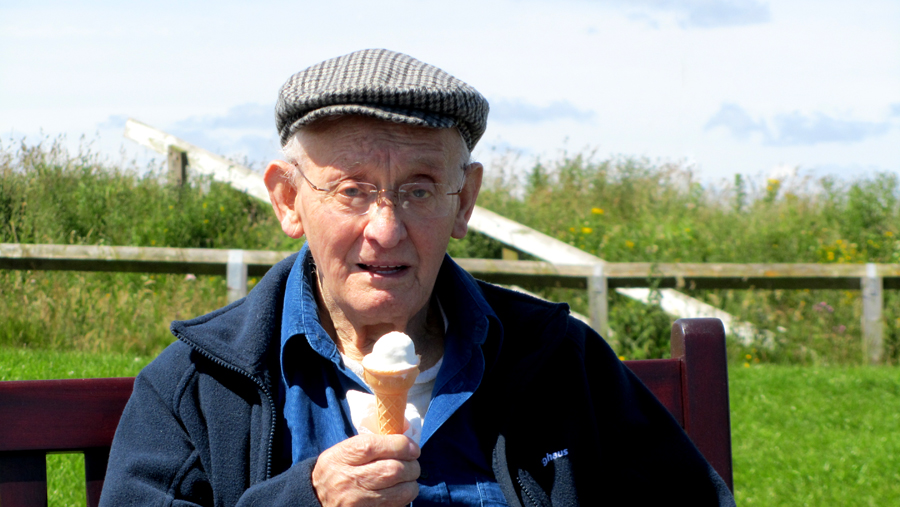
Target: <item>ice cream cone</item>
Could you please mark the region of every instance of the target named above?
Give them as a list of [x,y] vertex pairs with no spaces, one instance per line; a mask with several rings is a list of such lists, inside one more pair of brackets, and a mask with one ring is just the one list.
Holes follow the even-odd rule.
[[418,366],[414,366],[408,369],[393,371],[380,371],[364,369],[365,380],[373,391],[376,399],[376,413],[378,425],[378,433],[383,435],[404,433],[406,424],[405,414],[407,402],[408,391],[412,387],[419,372]]

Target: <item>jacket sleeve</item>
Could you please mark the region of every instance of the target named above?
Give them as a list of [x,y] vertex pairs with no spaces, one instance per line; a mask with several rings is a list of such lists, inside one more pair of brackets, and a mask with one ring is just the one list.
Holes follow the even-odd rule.
[[151,365],[136,378],[133,392],[120,420],[111,449],[109,463],[100,502],[101,506],[157,505],[161,506],[268,505],[319,505],[311,480],[315,457],[297,464],[276,476],[251,484],[247,455],[239,450],[224,458],[219,455],[217,463],[210,457],[208,436],[197,430],[193,421],[184,417],[179,407],[189,374],[173,374],[171,369]]

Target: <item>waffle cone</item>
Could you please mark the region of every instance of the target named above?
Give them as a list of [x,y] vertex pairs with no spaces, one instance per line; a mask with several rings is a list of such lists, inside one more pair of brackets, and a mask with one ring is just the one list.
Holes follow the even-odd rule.
[[376,399],[376,414],[378,425],[378,433],[383,435],[404,433],[406,424],[405,414],[407,403],[408,390],[412,387],[419,372],[418,366],[414,366],[410,369],[389,372],[364,369],[365,382],[371,387]]

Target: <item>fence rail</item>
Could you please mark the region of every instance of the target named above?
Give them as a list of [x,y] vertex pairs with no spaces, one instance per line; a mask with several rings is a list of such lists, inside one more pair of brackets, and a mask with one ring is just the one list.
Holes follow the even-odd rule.
[[[829,289],[862,290],[863,300],[862,324],[866,356],[871,363],[881,363],[883,289],[900,289],[900,264],[812,264],[640,263],[552,264],[547,262],[460,258],[455,261],[476,277],[492,282],[530,287],[547,286],[588,289],[591,301],[591,324],[604,335],[607,331],[607,295],[609,289],[657,286],[663,288],[722,289]],[[262,276],[271,266],[293,253],[249,250],[22,244],[0,244],[0,269],[97,271],[207,274],[227,276],[229,301],[246,295],[247,276]]]

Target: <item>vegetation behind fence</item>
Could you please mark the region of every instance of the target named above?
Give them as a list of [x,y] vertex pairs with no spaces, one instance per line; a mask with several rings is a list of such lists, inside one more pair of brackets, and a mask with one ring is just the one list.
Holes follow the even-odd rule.
[[[628,159],[595,162],[582,156],[537,166],[518,178],[500,168],[486,184],[479,204],[608,260],[619,262],[771,262],[900,263],[900,190],[896,176],[878,175],[846,181],[832,179],[754,182],[739,175],[732,184],[719,188],[703,187],[683,168]],[[200,181],[177,190],[166,185],[161,167],[114,167],[88,152],[68,154],[53,142],[40,145],[7,145],[0,147],[0,242],[297,250],[301,244],[283,235],[269,207],[224,185]],[[172,339],[167,330],[169,320],[201,314],[225,303],[224,278],[169,275],[5,271],[0,272],[0,345],[155,353]],[[739,362],[860,363],[860,291],[817,290],[801,291],[687,290],[693,295],[776,334],[773,348],[731,346],[732,359]],[[620,336],[620,354],[629,358],[658,357],[666,352],[670,319],[658,309],[612,295],[609,324]],[[895,291],[885,291],[885,358],[896,363],[900,344],[900,299]],[[451,255],[462,257],[500,258],[501,244],[472,233],[468,238],[450,243]],[[583,290],[539,289],[547,298],[567,301],[577,310],[586,313],[587,297]]]

